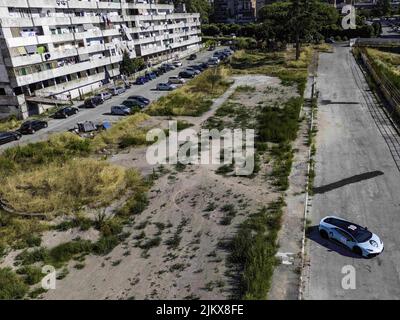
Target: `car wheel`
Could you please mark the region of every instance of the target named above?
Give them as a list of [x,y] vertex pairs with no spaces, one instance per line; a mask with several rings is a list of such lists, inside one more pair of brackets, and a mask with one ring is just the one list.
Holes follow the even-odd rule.
[[320,230],[320,236],[324,239],[328,239],[328,233],[324,230]]
[[356,247],[353,247],[352,251],[357,255],[362,256],[362,251],[358,246],[354,246]]
[[21,136],[20,135],[16,135],[15,140],[20,140]]
[[45,128],[49,127],[48,126],[48,124],[46,123],[42,126]]
[[35,133],[35,130],[33,129],[31,129],[30,133],[33,134]]

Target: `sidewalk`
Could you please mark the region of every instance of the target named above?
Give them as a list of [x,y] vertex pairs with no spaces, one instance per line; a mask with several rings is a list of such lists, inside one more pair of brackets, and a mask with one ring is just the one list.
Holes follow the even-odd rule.
[[[268,298],[270,300],[297,300],[298,298],[300,276],[302,259],[301,257],[304,217],[305,204],[308,163],[308,149],[307,142],[309,123],[309,119],[311,115],[311,109],[309,104],[305,103],[300,115],[305,117],[300,126],[297,138],[293,143],[293,150],[295,150],[291,173],[289,177],[289,188],[285,194],[286,207],[283,213],[282,226],[278,236],[279,250],[277,257],[281,262],[275,269]],[[313,77],[309,77],[307,83],[304,95],[305,99],[311,98]]]

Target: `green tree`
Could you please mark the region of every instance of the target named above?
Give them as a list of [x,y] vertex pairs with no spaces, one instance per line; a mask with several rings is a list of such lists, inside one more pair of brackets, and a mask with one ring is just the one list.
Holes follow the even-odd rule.
[[384,16],[392,14],[391,13],[391,4],[390,0],[378,0],[377,3],[376,7],[380,15]]
[[265,28],[269,30],[268,35],[278,41],[290,41],[295,43],[296,47],[296,59],[300,58],[300,50],[301,42],[305,41],[308,42],[320,39],[320,32],[324,26],[334,23],[337,23],[338,15],[335,8],[326,3],[323,3],[318,0],[291,0],[271,4],[262,8],[260,14],[260,18],[264,23]]
[[124,51],[123,56],[123,58],[120,64],[120,73],[123,75],[129,76],[130,75],[134,72],[134,66],[132,60],[129,55],[128,51]]

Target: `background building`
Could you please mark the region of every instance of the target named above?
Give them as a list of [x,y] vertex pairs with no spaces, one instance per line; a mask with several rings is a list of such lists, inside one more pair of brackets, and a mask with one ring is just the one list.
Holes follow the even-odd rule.
[[119,76],[119,67],[124,51],[128,51],[131,58],[142,57],[148,62],[154,63],[164,59],[184,55],[198,50],[201,43],[199,14],[191,14],[175,11],[173,5],[157,3],[150,0],[25,0],[0,0],[0,118],[13,114],[25,117],[39,112],[43,109],[53,106],[56,101],[65,101],[82,97],[87,93],[99,88],[108,80]]
[[256,21],[257,9],[257,3],[260,3],[260,1],[254,0],[214,0],[214,22],[219,23],[247,23]]

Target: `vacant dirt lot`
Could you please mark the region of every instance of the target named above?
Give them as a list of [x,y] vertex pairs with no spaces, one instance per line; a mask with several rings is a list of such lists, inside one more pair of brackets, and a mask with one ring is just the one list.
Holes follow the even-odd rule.
[[[252,213],[278,198],[280,194],[272,185],[268,177],[271,170],[269,154],[261,155],[259,172],[250,178],[216,173],[220,165],[195,165],[177,166],[173,165],[153,166],[146,162],[146,147],[139,147],[122,152],[108,158],[111,163],[128,168],[136,168],[144,175],[157,172],[159,177],[149,192],[149,205],[125,230],[131,235],[106,256],[88,255],[82,264],[82,268],[76,268],[76,261],[71,261],[68,265],[69,274],[63,279],[57,281],[57,289],[48,291],[41,296],[46,299],[209,299],[227,299],[233,297],[235,285],[233,280],[235,271],[228,267],[226,260],[228,252],[220,246],[220,242],[231,237],[239,223]],[[294,86],[282,85],[279,79],[265,76],[251,75],[234,77],[235,82],[225,94],[214,101],[212,109],[199,117],[176,117],[190,122],[196,131],[200,130],[224,103],[235,104],[235,117],[229,117],[229,111],[219,119],[229,127],[240,127],[255,128],[251,116],[247,117],[246,111],[254,115],[256,109],[265,104],[271,105],[280,104],[296,94]],[[84,232],[71,229],[63,232],[56,231],[46,232],[43,238],[42,245],[49,247],[77,238],[96,240],[99,234],[93,229]],[[165,117],[152,117],[148,124],[153,127],[167,128],[169,119]],[[9,265],[12,261],[11,254],[6,260]]]

